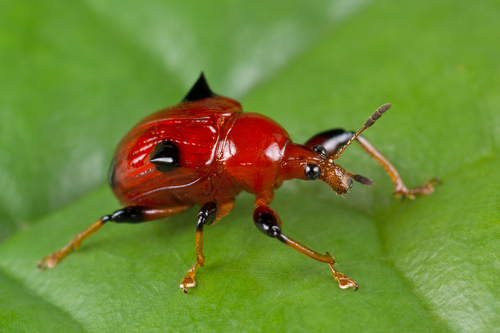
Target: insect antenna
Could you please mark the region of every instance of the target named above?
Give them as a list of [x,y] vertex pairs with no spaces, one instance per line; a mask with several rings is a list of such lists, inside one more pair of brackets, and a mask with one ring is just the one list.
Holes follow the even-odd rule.
[[365,123],[350,139],[331,159],[336,159],[340,157],[340,156],[351,143],[364,131],[374,124],[392,105],[388,103],[387,103],[378,108],[368,119]]

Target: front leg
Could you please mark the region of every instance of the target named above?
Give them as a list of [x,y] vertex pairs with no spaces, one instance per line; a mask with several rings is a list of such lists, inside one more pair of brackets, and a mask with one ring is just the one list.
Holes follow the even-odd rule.
[[[365,151],[371,156],[386,170],[394,184],[394,193],[396,196],[407,197],[414,199],[416,195],[428,195],[434,192],[433,183],[437,183],[440,182],[439,178],[433,178],[429,180],[421,186],[413,189],[407,188],[397,170],[388,159],[383,156],[368,140],[361,136],[357,136],[356,140]],[[341,148],[352,138],[355,132],[347,132],[342,129],[333,129],[318,134],[307,141],[305,145],[312,147],[319,146],[325,147],[326,155],[331,158],[336,155]],[[318,150],[322,148],[313,148]]]
[[184,293],[188,293],[187,288],[195,287],[196,283],[194,279],[197,267],[204,267],[205,257],[203,254],[203,230],[205,225],[212,225],[230,212],[234,206],[234,201],[219,205],[213,202],[207,202],[200,208],[196,230],[196,252],[197,260],[195,264],[191,267],[181,283],[179,287],[183,289]]
[[338,280],[340,288],[345,289],[352,287],[357,291],[358,287],[357,283],[343,274],[337,271],[333,267],[336,263],[331,255],[327,251],[326,255],[321,254],[307,247],[282,233],[281,228],[282,224],[279,215],[268,206],[263,199],[257,199],[253,216],[254,222],[259,230],[270,237],[275,238],[294,249],[314,259],[328,264],[334,277]]
[[391,178],[394,184],[394,194],[402,198],[407,197],[414,199],[416,195],[428,195],[434,192],[434,188],[432,184],[441,182],[439,178],[433,178],[425,182],[422,186],[415,188],[411,189],[407,188],[397,170],[368,140],[363,137],[358,136],[357,140],[361,147],[379,163],[384,168]]

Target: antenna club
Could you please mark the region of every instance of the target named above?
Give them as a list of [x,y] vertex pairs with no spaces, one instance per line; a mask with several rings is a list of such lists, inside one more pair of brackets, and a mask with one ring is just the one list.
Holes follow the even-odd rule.
[[367,178],[363,176],[359,175],[353,175],[352,178],[356,181],[364,185],[369,186],[373,186],[374,184],[374,182]]
[[377,109],[372,115],[365,123],[364,127],[368,128],[374,124],[376,120],[378,120],[392,105],[388,103],[386,103]]
[[351,143],[364,131],[375,123],[375,121],[379,119],[392,105],[388,103],[386,103],[377,109],[372,115],[365,123],[349,140],[335,155],[330,158],[334,160],[340,157],[340,156]]

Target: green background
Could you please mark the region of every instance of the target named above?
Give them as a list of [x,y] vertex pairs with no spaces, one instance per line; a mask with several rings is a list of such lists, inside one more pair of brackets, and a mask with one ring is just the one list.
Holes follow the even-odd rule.
[[[0,1],[0,328],[6,332],[90,331],[95,332],[130,331],[344,331],[455,332],[460,331],[489,332],[500,329],[500,211],[499,207],[500,131],[499,1],[300,1],[142,1]],[[246,110],[267,114],[285,127],[296,142],[303,142],[318,131],[336,127],[357,130],[377,107],[388,101],[395,106],[364,135],[396,165],[408,186],[417,186],[435,175],[444,180],[433,195],[401,202],[391,195],[392,184],[382,169],[355,144],[337,161],[349,171],[364,175],[377,182],[375,188],[355,185],[348,196],[338,197],[322,182],[289,181],[278,191],[271,207],[281,215],[286,233],[321,253],[328,251],[338,260],[338,269],[358,282],[360,291],[340,290],[325,265],[312,260],[261,234],[252,223],[253,197],[242,193],[233,212],[205,233],[206,266],[197,271],[198,286],[185,296],[177,286],[195,259],[194,234],[196,209],[167,220],[136,225],[109,225],[84,243],[82,247],[54,269],[41,273],[36,268],[37,260],[62,246],[99,217],[120,208],[104,181],[116,142],[138,121],[155,110],[178,103],[203,69],[214,92],[238,99]]]

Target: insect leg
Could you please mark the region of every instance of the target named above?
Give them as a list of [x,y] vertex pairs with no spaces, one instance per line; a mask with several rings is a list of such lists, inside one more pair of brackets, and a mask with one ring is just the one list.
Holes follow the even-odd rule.
[[422,186],[412,189],[408,189],[405,185],[403,181],[396,168],[367,140],[364,137],[358,136],[357,141],[363,149],[377,161],[384,168],[391,178],[394,184],[394,194],[403,198],[407,196],[412,199],[414,199],[416,195],[428,195],[434,192],[434,188],[432,184],[441,182],[439,178],[433,178],[425,182]]
[[200,266],[204,267],[205,258],[203,254],[203,230],[205,225],[213,225],[232,210],[234,206],[234,201],[219,205],[213,202],[205,203],[201,208],[198,214],[198,220],[196,230],[196,250],[197,260],[195,264],[191,267],[181,283],[179,287],[183,289],[184,293],[188,293],[187,288],[193,287],[197,284],[194,278],[196,272],[196,268]]
[[130,206],[119,210],[110,215],[105,215],[71,240],[71,242],[61,249],[45,257],[39,261],[37,265],[40,270],[53,267],[73,250],[77,250],[83,240],[89,237],[99,230],[106,222],[125,223],[138,223],[155,220],[166,217],[175,215],[187,210],[192,206],[187,205],[185,206],[181,206],[166,208],[150,208],[138,206]]
[[[413,189],[408,189],[404,183],[396,168],[391,164],[389,160],[382,155],[368,140],[361,136],[357,136],[356,140],[365,151],[370,155],[384,168],[391,178],[394,184],[394,194],[404,198],[406,196],[413,199],[417,195],[426,195],[431,194],[434,190],[432,184],[441,181],[437,178],[433,178],[429,180],[421,186]],[[312,147],[316,145],[322,145],[326,150],[329,157],[336,155],[339,150],[348,142],[355,133],[353,132],[347,132],[341,129],[335,129],[323,132],[316,135],[307,141],[305,145]]]
[[307,247],[282,233],[281,228],[281,220],[278,214],[265,204],[264,200],[258,199],[256,205],[253,216],[254,222],[259,230],[270,237],[275,238],[294,249],[318,261],[323,262],[328,264],[334,277],[338,280],[340,288],[345,289],[352,287],[357,291],[358,287],[355,281],[334,269],[333,265],[337,264],[336,263],[331,255],[327,251],[326,255],[321,254]]

